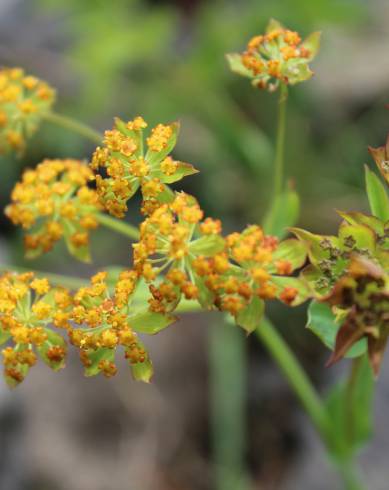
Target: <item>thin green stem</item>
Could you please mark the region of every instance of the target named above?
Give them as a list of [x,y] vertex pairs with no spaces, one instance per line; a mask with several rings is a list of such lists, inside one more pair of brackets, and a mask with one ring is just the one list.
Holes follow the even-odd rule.
[[286,109],[287,105],[288,89],[286,84],[281,83],[280,88],[280,94],[278,102],[278,117],[277,128],[276,147],[274,165],[274,179],[273,202],[277,200],[282,191],[284,174],[284,151],[285,141],[286,119]]
[[99,213],[97,217],[98,221],[104,226],[113,230],[134,240],[139,240],[139,232],[138,228],[126,222],[112,217],[106,214]]
[[293,353],[274,327],[269,320],[265,318],[258,329],[256,329],[256,334],[268,350],[288,381],[312,422],[320,436],[341,476],[346,490],[364,490],[359,480],[352,457],[344,457],[340,456],[343,445],[343,441],[339,440],[339,435],[332,427],[331,420],[327,411],[314,387]]
[[47,112],[43,115],[43,119],[49,122],[66,129],[78,134],[87,139],[93,142],[98,144],[102,142],[103,136],[97,131],[87,125],[76,120],[70,117],[66,116],[51,111]]
[[270,353],[287,379],[325,443],[330,445],[332,441],[331,424],[327,412],[321,402],[320,398],[312,384],[291,350],[267,318],[265,318],[256,330],[256,334]]
[[244,461],[246,434],[246,417],[245,413],[246,387],[246,345],[243,332],[232,325],[220,319],[209,329],[210,394],[212,442],[215,466],[214,473],[215,482],[214,486],[215,490],[243,490],[248,488],[246,472]]
[[348,441],[352,446],[352,442],[354,439],[354,435],[355,429],[354,425],[355,419],[354,413],[355,409],[355,390],[357,382],[358,375],[363,362],[363,356],[360,356],[353,359],[352,362],[351,368],[345,389],[345,420],[347,425],[346,432]]
[[[243,450],[240,446],[236,446],[236,452],[231,460],[227,446],[231,447],[233,438],[239,441],[245,429],[241,424],[235,423],[238,411],[243,413],[238,398],[244,396],[241,392],[242,387],[236,381],[238,387],[231,393],[230,378],[243,380],[243,373],[245,369],[245,353],[236,337],[232,343],[233,332],[227,331],[225,327],[220,325],[215,325],[212,330],[210,341],[211,385],[211,392],[213,411],[212,423],[213,433],[213,442],[215,451],[217,483],[217,489],[226,490],[236,480],[239,457],[238,449]],[[339,435],[334,431],[327,411],[314,387],[293,353],[269,320],[265,318],[260,327],[256,330],[256,334],[266,347],[281,370],[312,421],[330,455],[333,462],[343,480],[345,490],[363,490],[353,463],[351,459],[338,456],[339,450],[343,445],[339,439]],[[188,301],[182,301],[175,312],[185,313],[202,311],[201,307],[196,303]],[[229,404],[225,409],[226,393],[230,393]],[[238,373],[231,374],[230,369],[232,365],[233,370],[237,367]],[[235,430],[231,433],[228,427],[232,423]],[[233,407],[236,407],[236,415],[232,417]],[[222,389],[228,384],[229,388],[228,392]],[[233,457],[236,466],[231,466]]]
[[345,461],[338,461],[337,466],[339,472],[342,477],[344,485],[345,490],[365,490],[365,487],[361,484],[359,480],[359,476],[356,470],[355,466],[352,461],[349,460]]

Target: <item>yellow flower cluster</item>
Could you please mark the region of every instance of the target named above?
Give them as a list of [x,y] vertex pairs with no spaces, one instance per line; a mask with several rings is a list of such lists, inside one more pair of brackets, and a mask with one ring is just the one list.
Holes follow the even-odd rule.
[[154,312],[149,308],[146,297],[142,296],[136,300],[136,290],[139,285],[139,275],[134,270],[126,270],[121,272],[114,285],[109,286],[107,272],[99,272],[92,277],[90,285],[81,288],[72,295],[65,288],[52,288],[46,278],[37,278],[30,272],[22,274],[6,273],[0,276],[0,344],[5,344],[2,353],[6,381],[11,386],[15,386],[23,380],[32,366],[37,362],[38,356],[53,369],[57,370],[63,367],[67,351],[67,342],[54,330],[62,329],[66,332],[71,344],[78,347],[87,377],[101,373],[108,377],[116,374],[115,354],[118,347],[122,347],[135,379],[148,382],[152,376],[153,368],[149,355],[137,333],[154,334],[175,321],[175,317]]
[[[139,376],[147,381],[151,374],[152,366],[147,352],[134,330],[139,322],[139,317],[134,312],[136,308],[130,308],[132,297],[138,282],[138,274],[134,271],[128,270],[121,273],[113,291],[109,290],[106,272],[99,272],[91,278],[91,285],[78,290],[74,297],[74,305],[71,315],[72,322],[80,327],[68,329],[70,342],[80,349],[80,356],[88,376],[102,372],[105,376],[110,377],[116,374],[117,370],[115,363],[115,351],[118,346],[124,347],[125,356],[128,360],[135,378]],[[143,312],[140,317],[147,323],[147,319]],[[139,375],[144,371],[148,372],[146,376]]]
[[[300,247],[297,240],[289,240],[280,245],[275,237],[265,236],[260,226],[250,226],[242,233],[233,233],[225,238],[221,236],[221,221],[208,218],[202,221],[203,213],[195,198],[185,193],[176,193],[175,199],[169,204],[160,205],[140,226],[141,237],[139,243],[133,245],[134,251],[134,267],[149,285],[152,297],[149,301],[151,309],[156,312],[165,313],[173,311],[183,296],[188,300],[198,300],[202,306],[209,308],[216,307],[231,314],[235,317],[252,303],[254,299],[261,300],[277,298],[288,304],[294,304],[303,299],[298,297],[298,278],[284,278],[303,263],[306,256],[304,247]],[[292,261],[287,259],[293,246],[297,251],[296,259]]]
[[280,82],[284,84],[294,84],[309,79],[313,73],[307,64],[315,57],[319,47],[320,32],[312,33],[303,43],[299,34],[283,27],[279,22],[271,20],[264,35],[257,35],[248,42],[246,50],[241,54],[232,54],[227,56],[232,70],[244,76],[251,78],[253,85],[259,88],[274,91],[278,86]]
[[[305,246],[294,239],[278,244],[277,238],[265,236],[260,226],[250,226],[241,233],[234,233],[223,238],[221,220],[206,218],[195,197],[183,192],[173,192],[167,185],[197,171],[191,165],[173,160],[170,154],[176,142],[178,124],[158,124],[145,138],[143,132],[148,125],[140,116],[126,123],[116,118],[114,129],[105,132],[104,147],[95,150],[90,168],[77,160],[45,160],[33,170],[26,170],[12,192],[12,202],[6,209],[6,216],[29,232],[24,238],[28,256],[33,257],[50,250],[63,237],[70,252],[83,261],[89,259],[89,231],[98,226],[100,210],[105,206],[108,212],[122,218],[127,208],[127,200],[140,188],[143,196],[142,213],[146,216],[140,227],[140,240],[133,245],[133,269],[123,271],[115,283],[105,271],[92,276],[90,285],[80,288],[72,297],[65,290],[51,289],[46,280],[35,279],[29,274],[19,276],[5,275],[0,282],[0,321],[4,340],[12,339],[16,345],[3,350],[7,379],[13,385],[23,379],[28,369],[36,360],[36,350],[53,368],[62,367],[67,345],[59,335],[47,328],[47,324],[66,329],[70,343],[78,349],[87,376],[102,373],[109,378],[117,373],[115,358],[117,349],[123,349],[135,380],[149,381],[153,372],[152,362],[138,334],[155,334],[177,320],[172,314],[182,299],[199,302],[204,309],[216,308],[234,315],[237,324],[251,332],[262,319],[265,299],[278,298],[288,304],[296,304],[302,300],[299,278],[286,277],[304,262],[306,254]],[[97,190],[90,189],[88,182],[96,180]],[[104,175],[95,175],[94,171],[101,169]]]
[[14,224],[20,225],[25,229],[31,231],[25,237],[25,244],[28,257],[35,257],[41,253],[51,250],[54,244],[63,237],[71,253],[81,260],[89,260],[89,231],[98,227],[97,214],[101,207],[96,191],[88,187],[88,182],[93,179],[93,173],[82,161],[70,160],[46,160],[39,164],[35,170],[26,170],[23,174],[21,181],[17,183],[12,192],[12,202],[6,209],[6,214]]
[[289,260],[283,259],[278,249],[279,245],[276,237],[264,235],[263,231],[260,226],[253,225],[248,227],[241,233],[233,233],[226,237],[226,250],[210,258],[198,257],[192,264],[194,272],[201,277],[209,290],[213,293],[216,306],[220,309],[236,316],[247,307],[255,298],[265,300],[277,298],[288,304],[292,303],[297,297],[297,289],[288,285],[284,285],[278,276],[289,275],[295,267]]
[[172,183],[196,172],[193,166],[173,159],[169,154],[175,146],[179,126],[176,122],[168,125],[159,124],[151,130],[145,142],[143,132],[147,125],[143,118],[139,116],[133,120],[126,123],[116,118],[113,129],[105,132],[104,147],[98,147],[94,153],[91,164],[93,170],[103,169],[106,175],[96,175],[97,190],[102,201],[109,212],[116,217],[123,217],[127,209],[127,202],[140,186],[144,200],[148,202],[144,209],[150,209],[150,200],[152,204],[156,199],[162,199],[165,194],[169,192],[165,184]]
[[[202,222],[203,212],[194,197],[182,192],[176,194],[172,203],[160,205],[140,226],[140,242],[133,245],[134,253],[134,265],[136,270],[147,282],[151,283],[150,290],[153,297],[149,300],[152,311],[163,313],[173,310],[179,302],[182,294],[188,299],[198,299],[199,291],[195,280],[192,276],[192,261],[200,254],[212,255],[224,249],[225,243],[220,234],[221,230],[221,222],[208,218]],[[166,274],[162,281],[159,276],[164,270]]]
[[43,114],[50,109],[55,99],[55,91],[46,83],[33,76],[26,75],[22,69],[18,68],[6,68],[0,70],[0,153],[5,153],[9,151],[15,151],[20,154],[25,148],[26,139],[34,133],[38,126]]
[[57,370],[63,367],[67,350],[65,341],[60,335],[48,327],[50,324],[58,328],[69,328],[69,314],[72,302],[69,292],[62,288],[51,288],[48,280],[35,278],[33,273],[18,274],[6,273],[0,276],[0,343],[6,343],[11,344],[3,348],[2,352],[6,381],[11,386],[15,386],[23,380],[31,367],[36,363],[38,354],[52,369]]

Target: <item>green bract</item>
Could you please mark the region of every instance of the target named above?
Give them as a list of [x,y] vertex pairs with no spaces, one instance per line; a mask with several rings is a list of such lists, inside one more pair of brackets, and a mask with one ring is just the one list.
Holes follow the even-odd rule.
[[346,273],[353,255],[357,254],[363,256],[380,265],[385,269],[389,266],[389,223],[385,223],[374,217],[356,212],[346,213],[341,211],[340,214],[344,219],[340,226],[338,236],[327,236],[317,235],[298,228],[292,228],[293,233],[307,246],[310,263],[303,271],[303,275],[309,284],[314,295],[319,298],[328,294],[337,281]]

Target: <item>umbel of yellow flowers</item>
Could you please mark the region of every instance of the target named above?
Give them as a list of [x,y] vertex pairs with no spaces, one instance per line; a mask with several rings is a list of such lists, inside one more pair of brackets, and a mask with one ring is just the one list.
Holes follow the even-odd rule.
[[56,243],[63,237],[70,253],[83,261],[89,261],[89,231],[98,227],[97,214],[101,208],[96,191],[88,187],[88,182],[94,179],[94,174],[84,162],[71,159],[44,160],[33,170],[29,169],[24,172],[21,181],[16,184],[11,194],[12,202],[4,211],[14,224],[20,225],[28,232],[25,236],[26,257],[34,258],[45,252],[50,251]]
[[269,23],[264,34],[255,36],[248,42],[246,49],[243,53],[235,53],[226,55],[232,71],[251,79],[254,86],[264,90],[275,91],[280,84],[291,85],[310,79],[313,74],[308,64],[315,57],[319,48],[320,38],[320,32],[314,32],[303,41],[298,33],[287,29],[273,18]]
[[15,386],[23,380],[31,367],[36,364],[38,356],[54,370],[61,369],[64,365],[67,349],[67,345],[64,339],[55,330],[68,328],[69,311],[72,300],[68,291],[63,288],[52,288],[46,278],[36,279],[33,273],[16,274],[6,273],[0,277],[0,342],[8,345],[2,350],[5,379],[10,386]]
[[95,171],[105,169],[107,177],[96,176],[97,191],[108,212],[117,217],[122,218],[127,210],[127,202],[136,192],[140,187],[143,198],[142,212],[147,215],[162,201],[172,197],[167,185],[179,181],[184,177],[198,172],[192,165],[174,160],[170,154],[176,143],[179,127],[178,122],[167,125],[159,124],[151,130],[147,138],[144,137],[144,132],[148,125],[142,117],[138,116],[133,120],[125,123],[116,117],[114,127],[104,133],[103,146],[97,148],[92,157],[91,167]]
[[[275,237],[265,235],[259,226],[249,226],[242,232],[223,236],[221,220],[206,218],[197,200],[189,194],[172,191],[167,185],[197,171],[191,165],[174,160],[170,155],[176,141],[177,124],[158,124],[143,141],[144,120],[140,116],[126,123],[116,119],[114,129],[105,133],[104,146],[96,150],[90,167],[77,160],[45,160],[33,170],[26,170],[12,192],[12,202],[5,211],[13,222],[28,230],[25,240],[27,256],[33,257],[50,250],[57,241],[64,238],[70,252],[82,261],[89,257],[88,244],[89,231],[98,226],[101,206],[117,216],[123,217],[129,199],[139,187],[143,196],[142,212],[145,218],[140,226],[139,242],[133,244],[133,267],[121,273],[115,282],[105,271],[92,276],[91,284],[72,294],[50,289],[46,280],[37,281],[29,275],[6,274],[0,278],[0,337],[7,346],[3,351],[7,382],[13,386],[22,380],[36,360],[36,351],[56,362],[52,367],[62,367],[67,341],[52,331],[58,328],[65,329],[68,341],[78,350],[87,375],[103,374],[109,377],[117,372],[115,356],[118,349],[124,349],[133,377],[148,382],[153,372],[151,359],[138,334],[154,334],[177,320],[173,314],[182,299],[198,302],[204,309],[216,309],[229,313],[241,327],[250,332],[257,328],[263,315],[265,300],[278,299],[289,305],[297,305],[306,299],[306,291],[298,277],[291,277],[292,272],[302,266],[306,258],[306,246],[294,239],[279,242]],[[87,185],[95,179],[97,184],[96,190]],[[102,175],[94,174],[102,168]]]
[[26,75],[22,69],[18,68],[6,68],[0,70],[0,155],[13,151],[19,154],[23,153],[26,143],[26,139],[32,136],[38,127],[44,113],[49,111],[55,99],[55,91],[45,82],[31,75]]

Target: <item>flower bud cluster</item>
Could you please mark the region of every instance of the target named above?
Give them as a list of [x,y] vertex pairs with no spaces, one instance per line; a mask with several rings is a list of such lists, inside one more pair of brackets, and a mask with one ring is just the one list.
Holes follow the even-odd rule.
[[33,76],[26,75],[22,69],[18,68],[5,68],[0,70],[0,153],[3,154],[12,151],[21,154],[25,147],[26,141],[36,130],[44,113],[49,111],[55,99],[55,91],[45,82],[40,80]]
[[[138,334],[155,334],[176,320],[173,314],[181,300],[198,302],[205,309],[217,308],[232,315],[237,324],[251,332],[261,320],[264,309],[264,300],[278,298],[288,304],[297,304],[300,285],[298,278],[287,277],[305,261],[306,248],[295,239],[279,244],[275,237],[266,236],[259,226],[249,226],[242,232],[222,237],[222,225],[219,219],[206,218],[196,199],[187,193],[171,191],[167,185],[197,171],[191,165],[173,160],[170,154],[176,142],[177,125],[157,125],[144,140],[143,132],[147,125],[140,116],[125,124],[117,119],[113,130],[105,132],[104,147],[96,150],[90,167],[76,160],[45,160],[34,170],[27,170],[13,190],[11,203],[6,210],[8,217],[28,231],[25,241],[28,256],[33,257],[48,251],[63,237],[71,253],[83,261],[89,258],[89,231],[97,227],[102,206],[117,217],[123,217],[127,207],[127,200],[140,188],[143,196],[142,213],[146,216],[140,227],[140,241],[133,245],[133,269],[122,272],[114,286],[106,271],[92,276],[90,285],[80,288],[68,302],[65,310],[60,307],[52,310],[38,299],[32,310],[39,318],[66,329],[70,343],[78,349],[87,376],[102,373],[109,378],[117,373],[115,353],[122,348],[135,379],[148,381],[153,374],[152,362]],[[7,351],[6,366],[12,368],[8,375],[21,379],[25,369],[20,355]],[[61,337],[63,344],[54,346],[46,356],[60,355],[65,344]],[[96,179],[97,191],[88,187],[88,182]],[[103,170],[107,175],[95,175],[93,170]],[[24,340],[29,345],[36,341],[29,338]],[[43,294],[56,298],[50,290]],[[45,331],[44,342],[51,337]]]
[[115,353],[117,347],[122,346],[125,351],[125,356],[132,368],[144,364],[150,363],[149,356],[131,325],[131,317],[129,307],[130,302],[138,281],[138,276],[136,272],[129,270],[121,273],[112,293],[107,285],[107,272],[100,272],[92,277],[90,286],[81,288],[75,293],[73,309],[71,313],[71,318],[75,326],[69,330],[70,342],[80,350],[80,357],[86,369],[86,374],[92,375],[101,372],[106,376],[110,377],[116,374]]
[[[140,242],[133,245],[134,253],[134,265],[139,274],[149,283],[151,283],[150,290],[153,296],[150,302],[152,310],[158,312],[164,312],[173,310],[179,302],[182,295],[189,300],[199,298],[199,290],[192,272],[192,262],[199,254],[206,253],[211,256],[225,248],[225,242],[221,235],[221,224],[219,220],[203,219],[203,212],[195,198],[185,193],[176,193],[174,200],[170,203],[160,205],[140,226]],[[166,273],[162,281],[159,276],[162,272]]]
[[277,298],[288,304],[292,304],[296,299],[298,292],[297,287],[285,286],[279,276],[289,275],[296,267],[289,261],[281,258],[277,259],[278,239],[272,236],[266,236],[260,226],[250,225],[241,233],[232,233],[226,237],[226,249],[212,258],[199,257],[192,262],[195,273],[202,277],[208,289],[214,294],[215,302],[219,309],[226,311],[235,317],[249,305],[255,297],[264,300]]
[[253,37],[248,43],[245,51],[241,54],[232,54],[227,56],[232,70],[244,76],[251,78],[254,86],[271,91],[276,90],[280,83],[292,85],[310,78],[313,73],[307,65],[315,56],[319,46],[320,33],[314,32],[303,43],[299,34],[283,27],[279,22],[271,20],[264,34]]
[[15,386],[23,380],[31,367],[36,363],[38,354],[52,369],[57,370],[63,367],[67,351],[65,341],[52,327],[68,329],[72,300],[68,291],[62,288],[52,288],[46,278],[35,278],[33,273],[16,274],[12,273],[6,273],[0,276],[0,343],[7,344],[2,351],[5,379],[10,386]]
[[159,124],[151,130],[145,141],[143,133],[148,124],[139,116],[126,123],[117,118],[113,129],[105,132],[103,147],[98,147],[92,158],[91,166],[94,171],[102,169],[106,175],[96,175],[97,191],[108,212],[117,217],[123,217],[127,209],[127,202],[136,192],[140,186],[145,201],[153,201],[160,198],[167,192],[166,185],[177,181],[186,176],[197,172],[192,165],[174,160],[170,155],[175,145],[179,127],[177,123],[167,125]]
[[82,161],[70,160],[46,160],[39,164],[35,170],[26,170],[23,174],[21,181],[16,184],[11,195],[12,202],[6,209],[6,214],[14,224],[22,226],[28,233],[25,237],[25,245],[28,257],[35,257],[41,253],[50,251],[58,240],[64,238],[70,251],[79,258],[86,260],[89,255],[89,232],[98,226],[97,214],[101,208],[96,191],[88,187],[88,182],[93,180],[93,173]]
[[223,239],[221,232],[221,221],[208,218],[202,221],[203,213],[195,198],[185,193],[177,193],[173,203],[160,205],[141,225],[141,241],[134,245],[134,265],[139,274],[149,283],[152,296],[149,302],[153,311],[164,313],[173,311],[182,298],[199,301],[204,307],[215,307],[236,316],[250,304],[253,298],[266,299],[278,298],[288,304],[294,303],[298,294],[297,288],[283,282],[280,276],[287,276],[305,260],[305,250],[302,255],[302,260],[297,265],[285,259],[278,252],[278,240],[274,237],[265,235],[259,226],[250,226],[241,233],[234,233]]

